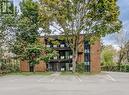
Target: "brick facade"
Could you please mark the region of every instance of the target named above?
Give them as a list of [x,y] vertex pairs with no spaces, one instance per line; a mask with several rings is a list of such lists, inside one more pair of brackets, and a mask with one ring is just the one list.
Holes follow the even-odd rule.
[[101,46],[100,45],[100,41],[96,41],[93,45],[91,45],[90,49],[91,47],[91,55],[90,59],[91,63],[91,67],[90,65],[91,72],[100,72],[101,70],[100,66],[101,68],[100,63],[100,50]]
[[[38,65],[37,63],[34,68],[34,71],[37,72],[45,72],[46,70],[46,63],[42,61],[40,61]],[[20,66],[20,71],[23,72],[29,72],[30,70],[29,63],[26,62],[28,61],[21,61]]]
[[34,70],[37,72],[42,72],[46,71],[46,63],[42,61],[40,61],[39,64],[36,64]]
[[20,64],[20,71],[23,72],[29,72],[29,63],[28,65],[27,61],[21,61]]
[[[101,46],[100,45],[100,41],[96,41],[94,44],[90,45],[90,72],[100,72],[101,71],[100,64],[100,50]],[[78,63],[83,63],[85,58],[84,57],[84,42],[81,42],[79,45],[80,49],[79,47],[78,59]],[[35,65],[34,71],[39,72],[43,72],[47,70],[47,68],[46,63],[45,63],[41,61],[40,63]],[[21,61],[20,68],[21,71],[26,71],[26,72],[30,71],[29,64],[28,65],[27,61]],[[45,44],[45,41],[43,37],[38,39],[42,44]],[[81,41],[83,38],[83,36],[80,36]]]

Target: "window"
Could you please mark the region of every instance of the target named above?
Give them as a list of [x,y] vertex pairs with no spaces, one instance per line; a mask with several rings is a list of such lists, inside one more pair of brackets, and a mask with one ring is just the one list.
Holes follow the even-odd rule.
[[63,59],[71,59],[72,57],[72,52],[70,51],[60,51],[59,54],[60,57],[58,58]]
[[64,51],[60,51],[59,53],[60,57],[60,59],[64,59],[65,57],[65,52]]
[[84,61],[85,67],[85,71],[90,72],[90,45],[88,41],[84,42]]

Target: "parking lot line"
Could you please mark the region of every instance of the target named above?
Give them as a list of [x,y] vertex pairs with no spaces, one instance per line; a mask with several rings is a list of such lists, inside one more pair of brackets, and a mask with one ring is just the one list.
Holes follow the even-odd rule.
[[53,82],[57,79],[56,78],[60,76],[60,73],[58,72],[55,73],[50,76],[52,77],[51,82]]
[[116,81],[112,76],[108,75],[106,75],[106,77],[107,79],[115,82]]
[[81,78],[79,76],[75,75],[73,76],[80,81],[81,82],[82,82]]
[[51,82],[54,82],[56,79],[56,77],[55,77],[51,79]]

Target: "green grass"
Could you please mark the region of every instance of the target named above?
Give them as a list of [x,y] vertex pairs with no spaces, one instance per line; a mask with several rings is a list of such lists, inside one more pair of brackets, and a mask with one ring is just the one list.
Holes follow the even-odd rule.
[[[14,73],[9,73],[4,75],[17,75],[30,76],[39,75],[44,76],[48,76],[54,73],[55,72],[18,72]],[[93,73],[87,72],[79,73],[75,72],[77,73],[73,73],[69,71],[70,72],[62,72],[59,74],[63,76],[72,75],[70,76],[75,75],[80,76],[93,75],[100,74],[98,73]]]
[[88,75],[95,75],[100,73],[95,73],[87,72],[77,73],[79,72],[74,73],[70,72],[61,72],[61,75],[76,75],[80,76],[83,75],[81,76],[85,75],[83,76]]
[[61,75],[73,75],[73,73],[71,72],[61,72]]
[[21,75],[26,76],[39,75],[50,75],[54,73],[52,72],[18,72],[14,73],[10,73],[6,75]]

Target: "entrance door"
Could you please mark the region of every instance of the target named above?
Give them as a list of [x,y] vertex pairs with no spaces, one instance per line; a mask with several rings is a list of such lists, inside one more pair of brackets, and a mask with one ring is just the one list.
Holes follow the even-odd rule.
[[34,72],[34,66],[32,65],[30,65],[30,72]]

